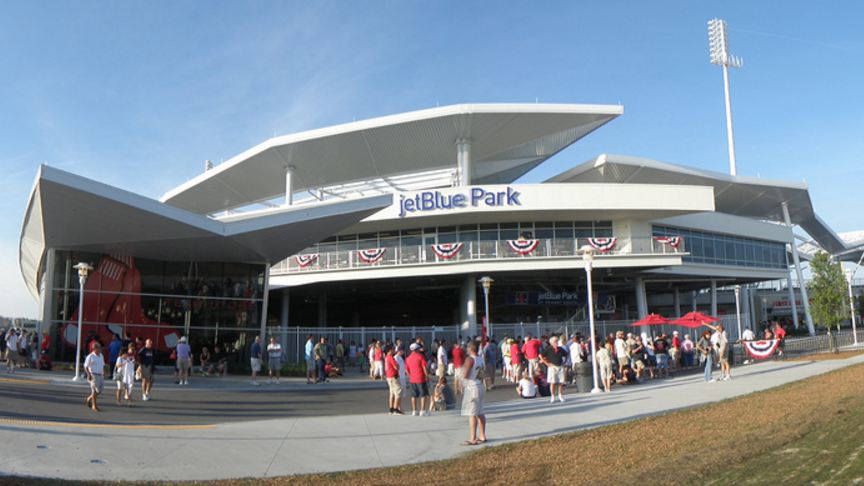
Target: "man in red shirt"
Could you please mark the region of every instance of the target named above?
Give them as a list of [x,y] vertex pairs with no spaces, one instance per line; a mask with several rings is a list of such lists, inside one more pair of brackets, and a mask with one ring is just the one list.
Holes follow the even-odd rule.
[[395,351],[392,346],[388,346],[386,350],[385,365],[385,375],[389,390],[389,397],[388,402],[390,415],[403,415],[401,408],[401,402],[402,388],[399,379],[399,365],[395,358]]
[[[420,350],[420,345],[414,342],[410,347],[411,354],[405,360],[405,366],[409,379],[411,390],[412,416],[425,415],[430,415],[426,410],[426,402],[429,395],[428,384],[427,363]],[[420,400],[419,412],[418,413],[417,401],[418,397]]]
[[529,373],[532,377],[539,368],[539,351],[542,343],[539,339],[533,338],[529,333],[526,337],[526,341],[521,350],[529,364]]
[[462,378],[464,375],[464,371],[462,368],[466,357],[465,352],[460,343],[457,340],[452,349],[452,360],[454,368],[454,384],[456,393],[462,393]]
[[513,379],[518,383],[522,378],[522,353],[518,344],[514,339],[510,339],[510,361]]
[[777,353],[780,358],[785,358],[784,354],[785,344],[786,331],[779,322],[774,322],[774,336],[778,341],[778,349]]

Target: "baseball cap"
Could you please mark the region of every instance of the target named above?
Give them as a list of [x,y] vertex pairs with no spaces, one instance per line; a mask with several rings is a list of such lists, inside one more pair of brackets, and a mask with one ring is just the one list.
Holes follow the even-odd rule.
[[409,347],[410,350],[413,351],[419,349],[420,346],[416,343],[412,343]]

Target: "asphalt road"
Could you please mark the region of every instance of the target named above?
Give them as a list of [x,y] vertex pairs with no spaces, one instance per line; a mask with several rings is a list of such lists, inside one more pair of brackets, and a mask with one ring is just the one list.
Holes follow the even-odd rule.
[[[280,418],[364,414],[387,411],[387,388],[383,383],[373,389],[348,389],[342,384],[310,385],[304,388],[281,385],[268,385],[230,389],[182,387],[162,382],[154,385],[151,401],[140,401],[140,386],[135,389],[133,407],[117,406],[114,399],[115,384],[106,381],[105,391],[99,398],[101,413],[93,412],[83,404],[89,389],[85,387],[53,384],[31,376],[9,375],[0,373],[0,418],[19,420],[34,420],[85,423],[160,425],[195,425]],[[486,402],[515,399],[516,395],[512,385],[502,386],[496,388],[486,394]],[[410,400],[406,397],[403,401],[403,410],[410,410]]]

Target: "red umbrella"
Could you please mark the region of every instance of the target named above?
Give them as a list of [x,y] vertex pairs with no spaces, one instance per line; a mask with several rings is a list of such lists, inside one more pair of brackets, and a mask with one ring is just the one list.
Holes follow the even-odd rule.
[[692,311],[677,319],[670,321],[669,324],[692,328],[699,328],[705,323],[711,323],[719,321],[719,319],[711,316],[706,315],[696,311]]
[[668,324],[670,321],[666,318],[658,314],[650,314],[642,319],[631,324],[630,327],[648,326],[655,325],[661,325]]

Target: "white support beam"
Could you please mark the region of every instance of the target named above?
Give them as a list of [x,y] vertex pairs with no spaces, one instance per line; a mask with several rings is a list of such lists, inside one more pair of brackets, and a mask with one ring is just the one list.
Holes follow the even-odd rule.
[[[797,246],[793,238],[790,244],[795,268],[799,284],[800,291],[802,299],[808,331],[811,336],[815,334],[815,329],[810,310],[808,293],[801,268]],[[781,205],[785,223],[791,230],[792,226],[787,203],[785,202]]]

